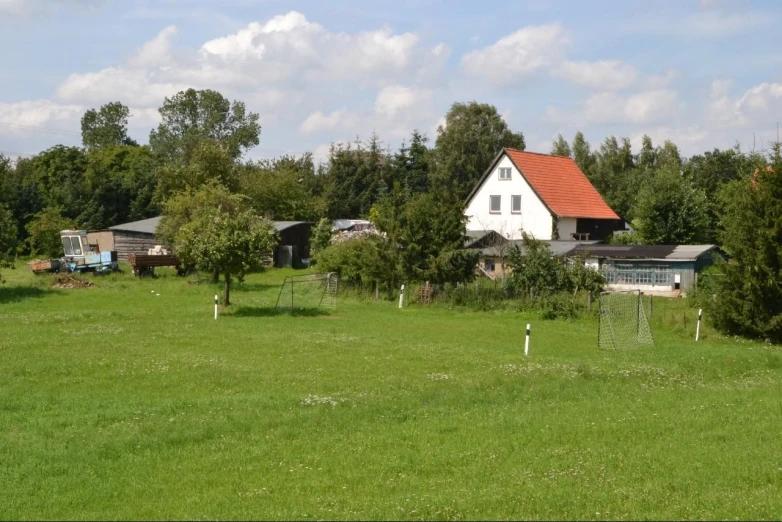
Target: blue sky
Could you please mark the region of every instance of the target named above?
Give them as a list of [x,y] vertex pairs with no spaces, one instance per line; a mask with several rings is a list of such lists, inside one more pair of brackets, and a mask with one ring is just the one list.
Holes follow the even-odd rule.
[[777,136],[777,124],[782,118],[782,50],[774,37],[782,19],[782,2],[729,0],[653,1],[529,1],[461,2],[438,0],[355,1],[205,0],[0,0],[0,152],[10,155],[31,154],[58,143],[79,144],[79,119],[86,109],[117,99],[131,107],[130,134],[145,143],[164,97],[188,87],[216,89],[261,115],[261,145],[249,154],[255,158],[310,151],[323,160],[330,143],[366,137],[374,130],[392,148],[416,128],[435,138],[438,124],[453,101],[476,100],[495,104],[510,126],[525,133],[529,150],[547,152],[558,132],[570,139],[580,129],[595,146],[608,135],[627,136],[637,145],[645,132],[657,143],[670,138],[688,155],[740,142],[744,149],[764,147]]

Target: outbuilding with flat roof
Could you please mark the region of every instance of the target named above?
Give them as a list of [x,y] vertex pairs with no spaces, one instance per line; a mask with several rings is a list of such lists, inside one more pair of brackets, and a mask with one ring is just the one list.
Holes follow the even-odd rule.
[[713,263],[719,254],[716,245],[627,245],[583,244],[575,247],[565,254],[566,257],[584,256],[586,264],[600,270],[606,279],[607,289],[615,291],[628,290],[640,290],[646,293],[662,295],[682,295],[697,285],[697,275],[700,271]]

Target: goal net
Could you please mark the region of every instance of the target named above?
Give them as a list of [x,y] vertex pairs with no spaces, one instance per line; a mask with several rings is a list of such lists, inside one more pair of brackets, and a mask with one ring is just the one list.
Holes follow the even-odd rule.
[[336,309],[337,303],[337,297],[338,275],[333,273],[296,276],[287,276],[284,282],[281,286],[276,305],[276,309],[286,309],[291,310],[296,309],[321,308]]
[[627,349],[647,345],[653,345],[653,339],[647,318],[640,291],[628,291],[626,292],[604,292],[600,294],[599,308],[598,344],[600,348],[617,349]]

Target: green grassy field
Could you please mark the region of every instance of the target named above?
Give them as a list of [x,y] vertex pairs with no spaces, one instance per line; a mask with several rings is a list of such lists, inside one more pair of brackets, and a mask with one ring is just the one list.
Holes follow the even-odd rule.
[[[216,322],[211,315],[216,287],[170,276],[137,281],[126,274],[95,278],[94,288],[53,290],[49,276],[35,278],[23,266],[2,272],[8,281],[0,289],[0,519],[119,519],[152,518],[475,519],[562,518],[595,519],[782,519],[782,348],[721,338],[706,328],[703,342],[693,343],[695,312],[679,301],[656,301],[652,323],[656,347],[613,353],[596,349],[596,320],[546,321],[531,313],[454,311],[441,306],[397,309],[394,303],[341,299],[337,312],[292,316],[271,311],[284,270],[253,276],[233,293],[234,306]],[[533,331],[530,357],[523,356],[524,326],[531,321]]]

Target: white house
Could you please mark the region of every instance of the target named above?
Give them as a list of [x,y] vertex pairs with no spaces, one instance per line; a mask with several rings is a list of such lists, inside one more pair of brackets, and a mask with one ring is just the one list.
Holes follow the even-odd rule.
[[501,151],[484,174],[468,197],[466,212],[468,219],[467,230],[493,230],[509,239],[520,239],[522,230],[540,240],[593,240],[607,238],[613,231],[624,229],[624,221],[610,208],[571,158],[519,151],[507,148]]

